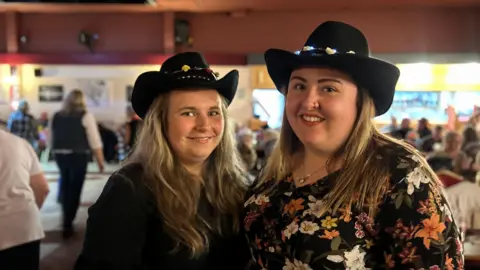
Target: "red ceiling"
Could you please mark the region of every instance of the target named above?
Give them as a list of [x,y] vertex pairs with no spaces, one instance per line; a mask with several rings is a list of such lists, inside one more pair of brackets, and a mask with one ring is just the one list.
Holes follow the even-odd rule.
[[203,12],[240,11],[277,11],[300,10],[318,10],[355,9],[367,8],[370,9],[424,7],[455,7],[480,6],[480,0],[157,0],[157,7],[165,10],[180,11]]
[[179,12],[232,12],[232,16],[242,16],[251,11],[317,11],[327,12],[339,10],[346,11],[344,10],[355,11],[361,9],[394,9],[417,8],[430,8],[441,7],[445,8],[456,7],[480,7],[480,0],[148,0],[152,3],[151,5],[137,4],[65,4],[30,3],[3,3],[0,7],[0,12],[10,11],[24,13],[103,13],[107,12],[122,13],[145,13],[170,11]]

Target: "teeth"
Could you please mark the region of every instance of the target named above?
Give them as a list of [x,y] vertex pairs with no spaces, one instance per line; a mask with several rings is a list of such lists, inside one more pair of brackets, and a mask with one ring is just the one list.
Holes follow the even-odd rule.
[[310,122],[320,122],[324,120],[323,118],[312,116],[308,116],[302,115],[302,118],[307,121]]

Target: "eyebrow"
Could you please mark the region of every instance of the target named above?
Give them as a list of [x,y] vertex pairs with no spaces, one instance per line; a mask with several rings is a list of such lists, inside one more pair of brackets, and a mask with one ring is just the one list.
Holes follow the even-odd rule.
[[[318,80],[318,83],[330,82],[334,82],[342,84],[342,82],[340,80],[332,78],[323,78]],[[307,79],[303,78],[305,77],[297,76],[293,76],[292,75],[291,80],[295,79],[299,80],[303,82],[307,82]]]
[[[196,107],[191,106],[187,106],[185,107],[181,107],[178,111],[190,110],[195,111],[199,109]],[[221,108],[218,106],[212,106],[208,109],[211,110],[218,110]]]

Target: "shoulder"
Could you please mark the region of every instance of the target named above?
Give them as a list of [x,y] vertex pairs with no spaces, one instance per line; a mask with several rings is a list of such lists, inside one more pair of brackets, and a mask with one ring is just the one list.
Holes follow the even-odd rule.
[[394,155],[391,156],[390,167],[391,171],[390,182],[390,188],[386,195],[385,202],[387,207],[394,207],[388,211],[399,211],[403,213],[413,209],[414,213],[425,201],[432,201],[440,207],[446,204],[443,194],[440,182],[438,178],[422,156],[413,150],[399,146]]
[[127,164],[112,174],[109,179],[109,182],[115,182],[124,185],[128,185],[135,189],[139,188],[143,185],[144,181],[143,180],[144,174],[143,165],[136,163],[130,163],[132,164]]
[[133,164],[128,164],[112,174],[105,185],[102,192],[97,201],[92,207],[93,211],[100,209],[104,209],[106,211],[112,211],[111,207],[129,209],[140,207],[145,209],[150,208],[151,194],[149,190],[144,183],[143,178],[143,170],[141,165]]
[[84,112],[82,116],[82,120],[83,119],[87,121],[95,121],[95,118],[93,114],[89,112]]
[[122,194],[124,197],[124,199],[131,198],[145,198],[147,194],[146,186],[144,184],[143,176],[144,178],[143,167],[139,164],[127,164],[120,169],[114,172],[109,178],[104,188],[103,193],[107,193],[114,190],[116,194]]
[[[385,164],[388,164],[390,172],[390,177],[391,185],[394,186],[400,185],[403,183],[408,184],[412,180],[419,177],[436,178],[424,157],[415,149],[402,145],[391,145],[381,150],[382,159],[385,159]],[[436,185],[436,180],[431,183]],[[426,179],[424,182],[427,183]]]
[[0,130],[0,138],[2,142],[6,142],[10,143],[11,142],[15,143],[19,141],[20,139],[20,138],[6,131],[2,130]]
[[20,151],[26,150],[30,150],[31,146],[26,140],[22,138],[5,131],[1,130],[0,131],[0,141],[11,149],[15,149],[15,151],[22,150]]

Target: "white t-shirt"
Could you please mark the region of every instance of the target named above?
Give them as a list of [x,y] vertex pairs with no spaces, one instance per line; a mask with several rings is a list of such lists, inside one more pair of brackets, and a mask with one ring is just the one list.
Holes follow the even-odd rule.
[[5,249],[44,238],[44,232],[41,223],[39,210],[36,204],[33,192],[30,186],[30,177],[38,174],[42,172],[36,153],[29,143],[22,139],[4,131],[0,131],[0,250]]

